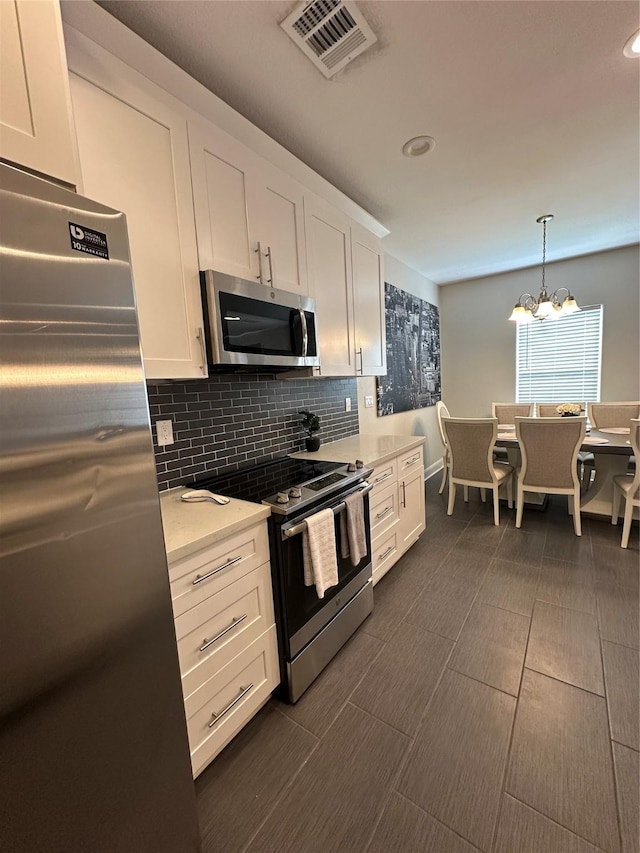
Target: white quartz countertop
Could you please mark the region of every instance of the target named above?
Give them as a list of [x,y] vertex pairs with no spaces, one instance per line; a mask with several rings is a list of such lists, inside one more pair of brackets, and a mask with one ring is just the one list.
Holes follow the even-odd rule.
[[314,459],[325,461],[348,462],[360,459],[367,465],[378,466],[403,453],[420,446],[425,442],[425,436],[359,434],[322,445],[318,451],[309,453],[303,451],[290,454],[293,458]]
[[189,490],[187,486],[160,492],[160,500],[166,552],[170,564],[210,546],[231,535],[249,527],[270,516],[270,509],[263,505],[231,498],[229,504],[222,506],[210,501],[187,503],[180,500],[180,495]]

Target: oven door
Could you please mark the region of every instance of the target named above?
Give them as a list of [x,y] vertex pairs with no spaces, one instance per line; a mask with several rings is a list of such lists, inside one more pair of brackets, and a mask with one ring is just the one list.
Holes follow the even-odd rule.
[[[368,488],[361,483],[346,492],[316,506],[311,510],[296,518],[290,518],[276,531],[279,542],[278,574],[283,613],[284,642],[287,659],[291,661],[362,588],[371,577],[371,555]],[[328,507],[334,508],[341,503],[346,495],[359,489],[363,491],[365,528],[367,552],[357,565],[353,565],[350,558],[341,558],[340,553],[340,513],[336,513],[334,517],[337,550],[338,584],[326,590],[324,598],[318,598],[315,586],[305,586],[304,579],[302,532],[289,536],[284,533],[299,525],[308,516]]]

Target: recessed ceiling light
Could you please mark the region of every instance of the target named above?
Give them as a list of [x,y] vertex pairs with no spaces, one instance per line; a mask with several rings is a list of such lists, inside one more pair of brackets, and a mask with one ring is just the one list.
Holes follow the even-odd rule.
[[629,58],[636,58],[640,57],[640,30],[638,30],[628,39],[624,46],[623,51],[624,55]]
[[402,152],[405,156],[412,157],[420,156],[429,152],[435,147],[435,139],[426,135],[420,135],[409,140],[402,146]]

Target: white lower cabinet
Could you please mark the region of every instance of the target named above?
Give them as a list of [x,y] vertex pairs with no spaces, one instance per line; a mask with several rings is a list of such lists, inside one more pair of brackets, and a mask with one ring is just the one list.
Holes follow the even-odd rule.
[[279,667],[266,522],[261,522],[187,558],[169,565],[169,573],[191,758],[194,777],[203,770],[267,700],[279,682]]
[[419,537],[425,528],[424,468],[422,446],[402,454],[377,467],[370,479],[374,486],[370,496],[370,522],[371,528],[373,581],[375,585]]

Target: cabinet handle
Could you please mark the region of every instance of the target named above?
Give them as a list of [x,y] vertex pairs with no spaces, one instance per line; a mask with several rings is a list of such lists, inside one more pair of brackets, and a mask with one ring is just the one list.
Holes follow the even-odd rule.
[[420,457],[419,454],[411,458],[411,459],[407,460],[403,463],[405,467],[415,463],[415,462],[419,460]]
[[239,702],[253,687],[253,683],[250,683],[246,688],[241,686],[238,696],[233,700],[220,712],[217,714],[212,712],[212,718],[208,725],[210,729]]
[[302,356],[305,357],[307,356],[308,346],[308,332],[305,311],[301,308],[298,309],[302,332]]
[[202,327],[199,327],[197,331],[196,337],[200,345],[201,355],[201,363],[200,367],[202,372],[206,374],[207,357],[206,353],[206,349],[204,335],[204,331]]
[[401,483],[402,491],[402,505],[405,509],[406,507],[406,489],[404,481]]
[[376,514],[376,519],[378,520],[384,517],[390,513],[391,511],[392,513],[393,506],[389,506],[379,513]]
[[359,354],[360,357],[360,368],[356,368],[356,372],[360,374],[361,375],[363,375],[363,349],[362,347],[356,350],[356,359]]
[[269,276],[268,283],[273,286],[273,275],[272,262],[271,247],[268,245],[266,253],[265,253],[269,263]]
[[227,562],[203,576],[197,575],[196,576],[191,585],[196,585],[210,578],[221,571],[234,564],[238,562],[242,559],[242,555],[238,556],[228,560]]
[[245,614],[239,618],[233,618],[232,623],[213,638],[209,639],[204,638],[203,645],[198,648],[201,653],[224,636],[247,618],[247,614]]
[[389,472],[379,477],[374,480],[374,484],[376,484],[385,480],[392,476],[392,472]]
[[257,248],[253,251],[258,254],[258,261],[259,273],[257,278],[261,284],[264,284],[262,265],[262,255],[261,244],[259,240],[257,243]]
[[378,560],[383,560],[388,556],[395,550],[395,546],[389,546],[384,553],[378,556]]

